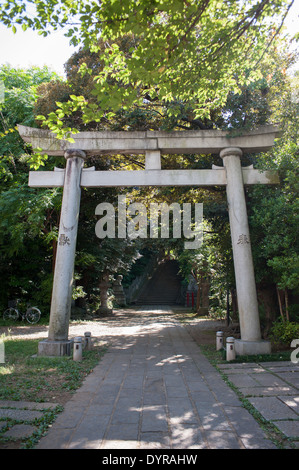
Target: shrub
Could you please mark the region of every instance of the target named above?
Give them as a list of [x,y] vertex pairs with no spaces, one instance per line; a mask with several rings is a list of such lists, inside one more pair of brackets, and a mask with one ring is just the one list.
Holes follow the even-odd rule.
[[299,338],[299,324],[297,323],[288,321],[284,322],[279,319],[278,321],[274,322],[270,332],[270,338],[276,343],[290,345],[293,339]]

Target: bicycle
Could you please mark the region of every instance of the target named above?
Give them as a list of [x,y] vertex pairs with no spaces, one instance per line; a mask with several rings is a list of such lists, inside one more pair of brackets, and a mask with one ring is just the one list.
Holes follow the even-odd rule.
[[8,307],[3,314],[3,319],[6,320],[16,321],[21,317],[22,322],[26,319],[30,324],[34,324],[38,322],[40,320],[41,314],[40,310],[36,307],[32,307],[27,305],[27,309],[25,313],[22,313],[16,306],[14,307]]

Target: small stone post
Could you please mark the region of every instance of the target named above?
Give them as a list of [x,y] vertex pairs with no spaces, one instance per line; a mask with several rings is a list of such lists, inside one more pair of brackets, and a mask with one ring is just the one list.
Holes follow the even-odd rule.
[[82,338],[80,337],[76,337],[74,338],[73,355],[73,360],[76,361],[81,361],[82,359]]
[[228,337],[226,340],[226,360],[229,361],[235,360],[236,356],[235,347],[235,339],[232,337]]
[[216,336],[216,350],[218,351],[222,349],[223,349],[223,331],[217,331]]
[[81,172],[84,166],[85,152],[73,149],[65,151],[66,165],[64,184],[57,249],[52,294],[48,339],[39,343],[39,355],[54,356],[71,355],[71,343],[68,339],[68,333],[71,304],[73,277],[78,223],[81,192],[80,182],[81,178]]
[[84,333],[85,339],[85,349],[89,351],[90,350],[92,349],[91,332],[86,332]]
[[227,184],[227,195],[234,264],[240,323],[241,340],[236,341],[236,350],[237,354],[249,354],[266,353],[270,352],[271,343],[266,341],[261,341],[261,333],[255,280],[250,239],[242,171],[240,158],[243,151],[239,148],[226,148],[219,152],[226,170]]

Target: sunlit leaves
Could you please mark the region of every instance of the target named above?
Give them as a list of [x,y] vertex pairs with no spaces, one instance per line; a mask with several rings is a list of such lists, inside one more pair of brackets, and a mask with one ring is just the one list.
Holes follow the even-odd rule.
[[[291,4],[291,0],[258,1],[246,2],[235,0],[220,2],[216,0],[167,0],[124,0],[120,2],[111,0],[90,0],[83,2],[79,0],[37,0],[19,3],[14,0],[8,0],[4,7],[0,8],[0,20],[11,27],[18,23],[47,34],[53,29],[63,26],[72,44],[81,44],[95,52],[99,50],[98,42],[100,36],[107,47],[100,57],[104,64],[103,69],[96,79],[95,93],[98,103],[96,118],[100,120],[110,96],[109,112],[114,113],[122,107],[130,107],[133,103],[142,104],[144,95],[137,84],[141,82],[149,97],[159,91],[159,99],[167,103],[176,100],[192,103],[197,118],[207,118],[214,106],[224,106],[228,94],[255,79],[255,65],[267,49],[279,22],[277,16],[282,16]],[[115,43],[118,38],[122,38],[128,34],[139,39],[126,56]],[[87,104],[82,102],[78,103],[72,100],[73,113],[80,109],[87,116],[91,114]]]

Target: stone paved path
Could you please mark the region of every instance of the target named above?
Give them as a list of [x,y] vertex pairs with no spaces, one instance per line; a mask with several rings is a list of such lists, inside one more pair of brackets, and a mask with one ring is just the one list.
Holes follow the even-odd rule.
[[[92,374],[88,376],[83,385],[66,405],[64,410],[36,447],[40,449],[244,449],[275,449],[275,445],[268,439],[254,418],[242,405],[237,396],[201,352],[193,337],[194,328],[206,328],[205,322],[199,321],[185,328],[172,314],[172,309],[161,308],[153,311],[152,307],[135,312],[124,311],[111,318],[87,325],[93,335],[108,341],[110,348]],[[253,364],[223,364],[219,366],[228,379],[249,401],[264,418],[271,421],[282,432],[299,446],[299,365],[288,362]],[[56,404],[41,404],[26,402],[0,401],[0,427],[12,413],[15,419],[23,419],[27,423],[15,425],[8,432],[15,438],[31,434],[34,430],[33,422],[36,415],[42,412],[44,406],[55,408]],[[86,325],[70,326],[70,336],[84,334]]]
[[264,418],[276,426],[286,437],[297,440],[297,449],[299,446],[299,364],[294,364],[290,362],[267,362],[256,364],[225,364],[219,366],[228,378],[241,392]]
[[126,334],[109,338],[112,344],[103,359],[65,407],[46,436],[38,444],[37,449],[233,449],[272,449],[276,446],[269,440],[250,413],[242,405],[237,396],[223,380],[221,376],[203,355],[185,327],[172,317],[151,320],[145,316],[142,327],[130,332],[126,324]]

